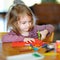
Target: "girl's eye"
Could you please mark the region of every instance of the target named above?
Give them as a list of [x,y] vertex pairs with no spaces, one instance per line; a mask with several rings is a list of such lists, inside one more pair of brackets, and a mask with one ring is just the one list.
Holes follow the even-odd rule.
[[[21,24],[25,24],[28,22],[21,22],[23,23]],[[31,23],[33,21],[29,21],[28,23]]]
[[31,23],[33,21],[28,21]]
[[32,23],[32,21],[29,21],[29,23]]
[[27,23],[25,22],[21,23],[23,24]]

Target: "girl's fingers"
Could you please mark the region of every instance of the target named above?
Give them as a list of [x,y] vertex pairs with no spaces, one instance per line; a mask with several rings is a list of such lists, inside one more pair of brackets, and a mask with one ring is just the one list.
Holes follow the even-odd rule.
[[31,41],[35,42],[34,38],[33,40],[32,38]]
[[24,41],[24,42],[28,43],[29,41],[30,43],[35,42],[34,38],[25,38]]
[[30,43],[33,43],[31,42],[33,41],[29,40]]
[[27,43],[29,42],[27,41],[23,41]]

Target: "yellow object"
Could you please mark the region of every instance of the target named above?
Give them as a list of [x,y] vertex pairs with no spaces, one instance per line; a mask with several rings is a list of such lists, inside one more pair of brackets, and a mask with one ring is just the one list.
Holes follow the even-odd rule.
[[54,55],[58,55],[60,53],[45,53],[42,55],[48,55],[46,56],[51,55],[51,56]]
[[60,45],[58,45],[57,48],[60,48]]
[[31,49],[33,48],[29,46],[28,48]]

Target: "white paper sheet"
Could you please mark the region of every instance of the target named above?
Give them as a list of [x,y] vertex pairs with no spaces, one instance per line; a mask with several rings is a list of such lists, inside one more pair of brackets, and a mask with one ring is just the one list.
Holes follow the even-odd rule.
[[36,53],[40,55],[40,57],[37,57],[33,55],[35,53],[27,53],[29,54],[24,54],[12,56],[7,57],[7,60],[39,60],[44,58],[44,56],[42,54]]

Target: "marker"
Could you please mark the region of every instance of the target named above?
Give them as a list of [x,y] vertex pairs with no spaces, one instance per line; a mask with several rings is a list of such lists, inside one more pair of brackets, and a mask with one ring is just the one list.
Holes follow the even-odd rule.
[[38,39],[40,40],[41,39],[41,35],[39,30],[37,33],[38,33]]
[[55,49],[53,48],[49,49],[48,49],[44,52],[49,52]]

